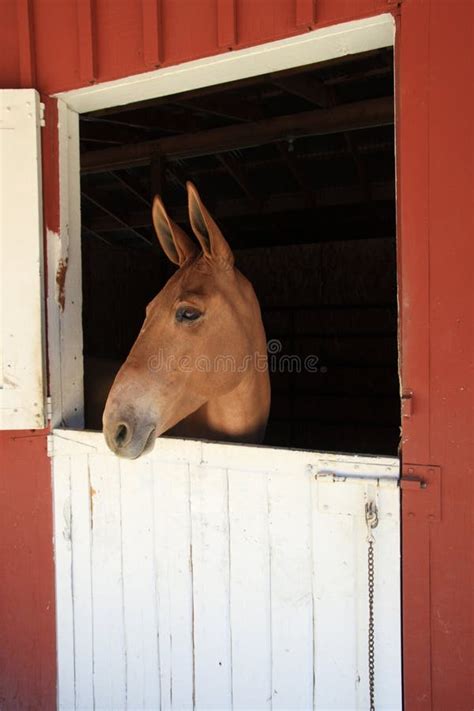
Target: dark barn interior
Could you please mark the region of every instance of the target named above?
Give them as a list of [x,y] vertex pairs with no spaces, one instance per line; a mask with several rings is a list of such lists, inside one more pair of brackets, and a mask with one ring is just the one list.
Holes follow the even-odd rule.
[[272,373],[272,406],[265,444],[331,451],[397,454],[399,440],[400,406],[398,371],[393,80],[393,50],[383,49],[293,70],[83,115],[80,124],[86,427],[100,428],[100,412],[115,370],[126,357],[144,319],[145,307],[174,270],[160,249],[151,224],[151,200],[160,192],[172,217],[188,231],[185,182],[192,179],[234,251],[238,268],[252,281],[260,301],[268,339],[278,339],[282,344],[280,355],[317,356],[317,372],[309,372],[287,361]]

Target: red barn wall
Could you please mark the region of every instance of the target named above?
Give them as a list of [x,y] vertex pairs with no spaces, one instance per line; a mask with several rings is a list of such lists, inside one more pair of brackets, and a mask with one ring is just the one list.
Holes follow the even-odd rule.
[[[404,677],[406,710],[470,708],[470,589],[465,572],[472,532],[470,527],[473,438],[472,405],[472,148],[474,107],[471,86],[474,4],[466,0],[261,0],[2,0],[0,31],[0,84],[3,88],[34,87],[49,94],[284,37],[326,25],[392,10],[398,17],[397,54],[399,259],[402,375],[403,386],[413,391],[413,414],[403,422],[403,462],[441,467],[441,522],[431,524],[414,498],[423,494],[403,491],[403,555]],[[50,463],[46,455],[46,433],[37,432],[1,433],[0,515],[0,706],[10,709],[54,708],[56,683],[51,488]],[[57,231],[58,201],[56,119],[54,102],[47,100],[43,170],[46,226]],[[414,517],[407,516],[414,506],[420,510]]]
[[42,431],[14,432],[2,431],[0,437],[0,708],[10,711],[18,709],[51,709],[55,707],[56,689],[56,659],[54,613],[54,564],[52,550],[51,482],[50,463],[46,451],[46,436]]
[[315,27],[379,13],[392,5],[392,1],[380,0],[68,0],[2,0],[2,22],[0,28],[1,55],[0,80],[4,88],[34,87],[47,94],[86,85],[92,81],[105,81],[146,71],[157,66],[174,64],[222,52],[289,36]]
[[413,415],[404,422],[402,455],[406,471],[408,463],[440,466],[440,524],[422,512],[421,493],[405,490],[402,496],[404,677],[406,709],[467,709],[472,707],[471,671],[472,645],[472,567],[469,563],[472,547],[473,409],[473,326],[472,267],[474,263],[473,218],[473,137],[474,94],[472,87],[474,4],[468,1],[420,0],[402,3],[399,61],[399,194],[401,279],[402,379],[405,388],[413,390]]

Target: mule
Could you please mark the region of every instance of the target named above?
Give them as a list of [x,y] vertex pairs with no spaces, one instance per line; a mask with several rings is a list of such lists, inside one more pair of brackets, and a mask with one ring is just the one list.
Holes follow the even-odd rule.
[[153,223],[161,248],[178,269],[147,307],[145,321],[134,345],[115,379],[107,399],[103,417],[103,430],[108,447],[117,455],[134,459],[151,450],[157,437],[165,433],[173,436],[257,443],[263,440],[270,407],[270,383],[267,365],[266,340],[259,304],[252,285],[234,266],[234,256],[224,236],[204,205],[194,185],[187,183],[190,224],[197,243],[170,219],[159,196],[155,197],[152,210]]

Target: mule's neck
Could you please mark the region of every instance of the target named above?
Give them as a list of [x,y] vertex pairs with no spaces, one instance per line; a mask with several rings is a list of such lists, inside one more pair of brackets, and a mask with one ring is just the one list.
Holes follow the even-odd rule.
[[196,411],[175,426],[167,434],[178,436],[224,441],[235,441],[247,443],[259,443],[263,441],[270,407],[270,384],[267,370],[261,371],[253,370],[248,372],[233,390],[223,395],[209,400]]

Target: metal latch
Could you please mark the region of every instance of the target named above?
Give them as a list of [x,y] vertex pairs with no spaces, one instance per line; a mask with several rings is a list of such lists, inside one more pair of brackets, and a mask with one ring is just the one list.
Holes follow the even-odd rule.
[[401,411],[402,417],[406,418],[410,418],[413,413],[413,390],[403,390],[401,398]]
[[439,466],[429,465],[419,465],[405,464],[402,469],[402,476],[400,480],[400,487],[403,493],[402,500],[402,510],[403,514],[409,517],[426,518],[430,521],[438,523],[441,519],[441,471]]

